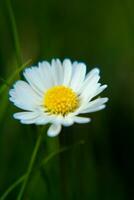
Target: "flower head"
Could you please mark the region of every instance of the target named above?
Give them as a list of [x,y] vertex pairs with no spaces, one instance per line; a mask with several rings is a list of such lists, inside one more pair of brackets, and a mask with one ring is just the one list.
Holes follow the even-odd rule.
[[44,125],[50,123],[51,125],[48,130],[47,134],[50,136],[55,136],[59,134],[62,126],[70,126],[74,123],[85,123],[90,122],[90,118],[79,116],[80,114],[89,113],[101,110],[105,108],[105,104],[108,100],[108,98],[100,98],[92,99],[103,91],[108,85],[102,85],[98,82],[100,78],[99,73],[99,69],[95,68],[86,74],[86,65],[83,63],[73,62],[72,64],[69,59],[65,59],[62,64],[59,59],[53,59],[51,64],[46,61],[39,63],[37,67],[31,67],[26,69],[23,74],[26,81],[20,80],[13,85],[13,89],[9,90],[10,99],[14,104],[16,106],[24,110],[23,112],[15,113],[14,116],[15,119],[19,119],[21,123],[28,124]]

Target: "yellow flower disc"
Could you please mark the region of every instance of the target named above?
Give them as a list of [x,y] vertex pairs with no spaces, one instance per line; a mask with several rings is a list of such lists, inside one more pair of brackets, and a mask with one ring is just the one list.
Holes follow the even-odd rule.
[[68,114],[69,112],[73,112],[78,106],[79,103],[77,95],[72,89],[64,86],[55,86],[47,90],[44,96],[44,105],[48,112],[55,114],[59,114],[64,115]]

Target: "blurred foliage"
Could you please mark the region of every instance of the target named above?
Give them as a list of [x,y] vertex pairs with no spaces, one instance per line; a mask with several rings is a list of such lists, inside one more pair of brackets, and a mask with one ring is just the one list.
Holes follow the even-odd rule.
[[[63,129],[59,139],[62,147],[74,144],[80,141],[85,141],[85,143],[60,154],[51,159],[41,170],[35,170],[29,182],[25,196],[25,200],[40,200],[44,199],[57,200],[63,199],[68,200],[76,199],[93,200],[123,200],[134,199],[134,161],[133,157],[134,153],[134,127],[133,125],[134,117],[134,14],[133,9],[134,5],[134,1],[130,0],[115,0],[111,1],[101,0],[77,0],[72,1],[52,0],[27,0],[11,0],[17,26],[23,60],[22,64],[31,58],[33,66],[39,61],[44,59],[49,60],[54,57],[62,59],[68,57],[74,60],[84,61],[87,65],[89,70],[96,66],[100,68],[102,77],[101,81],[110,85],[102,96],[108,96],[110,99],[106,110],[91,115],[92,122],[85,125],[75,125],[69,128]],[[37,128],[34,126],[26,126],[13,119],[12,114],[18,110],[8,102],[8,87],[0,96],[1,101],[0,112],[0,196],[16,180],[25,173],[37,136]],[[18,66],[15,50],[11,24],[7,7],[6,1],[2,0],[0,2],[0,76],[7,80],[14,73]],[[58,138],[49,138],[44,135],[43,142],[38,155],[38,161],[47,156],[51,153],[59,148]],[[20,187],[18,186],[13,191],[6,200],[16,199]],[[3,83],[1,80],[1,87]]]

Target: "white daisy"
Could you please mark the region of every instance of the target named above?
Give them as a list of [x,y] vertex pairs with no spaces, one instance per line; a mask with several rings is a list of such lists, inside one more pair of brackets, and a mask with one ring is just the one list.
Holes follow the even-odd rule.
[[69,59],[65,59],[62,64],[59,59],[53,59],[51,64],[46,61],[39,63],[37,67],[32,67],[25,70],[23,74],[26,81],[20,80],[13,85],[13,89],[9,90],[10,99],[14,104],[16,106],[24,110],[24,112],[15,113],[13,118],[20,120],[21,123],[28,124],[44,125],[48,123],[51,124],[47,132],[48,136],[55,136],[59,134],[62,126],[70,126],[74,123],[86,123],[90,122],[90,118],[79,116],[80,114],[89,113],[101,110],[105,108],[105,104],[108,100],[108,98],[102,98],[92,99],[96,96],[102,92],[108,85],[102,85],[98,82],[100,78],[99,73],[99,69],[95,68],[86,74],[86,65],[83,63],[73,62],[72,64]]

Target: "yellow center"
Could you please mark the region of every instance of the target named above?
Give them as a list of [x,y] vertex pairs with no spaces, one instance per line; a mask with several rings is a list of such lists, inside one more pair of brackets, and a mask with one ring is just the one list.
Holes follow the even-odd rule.
[[45,93],[44,101],[44,105],[48,112],[55,114],[60,114],[65,115],[69,113],[69,112],[73,112],[78,106],[79,103],[78,98],[75,92],[71,89],[67,87],[63,86],[55,86],[51,88]]

